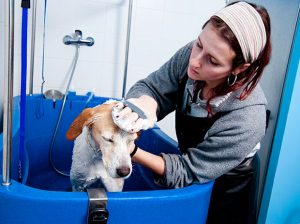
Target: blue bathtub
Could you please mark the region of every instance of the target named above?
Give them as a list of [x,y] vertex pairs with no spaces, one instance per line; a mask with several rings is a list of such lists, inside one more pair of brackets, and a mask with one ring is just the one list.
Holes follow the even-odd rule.
[[[25,223],[49,223],[53,224],[66,223],[87,223],[89,198],[87,192],[71,192],[70,179],[54,172],[50,165],[48,156],[51,137],[54,130],[62,102],[44,99],[41,94],[26,97],[26,119],[24,163],[22,169],[23,183],[18,182],[19,138],[19,110],[19,97],[14,97],[13,114],[12,183],[9,187],[0,185],[0,223],[4,224]],[[109,213],[108,224],[139,224],[143,223],[168,224],[174,223],[195,224],[205,223],[208,209],[213,182],[200,185],[196,184],[180,189],[163,189],[156,186],[153,182],[152,173],[135,163],[133,173],[130,178],[126,180],[123,192],[107,192],[107,209]],[[66,172],[70,171],[73,142],[68,142],[65,138],[66,131],[73,120],[85,107],[92,107],[107,100],[103,97],[95,97],[87,103],[88,96],[79,96],[72,91],[68,96],[63,116],[53,150],[53,160],[58,168]],[[150,130],[143,132],[139,140],[139,146],[156,154],[161,152],[178,153],[177,144],[157,127]],[[2,156],[3,138],[0,134],[0,157],[2,165]]]

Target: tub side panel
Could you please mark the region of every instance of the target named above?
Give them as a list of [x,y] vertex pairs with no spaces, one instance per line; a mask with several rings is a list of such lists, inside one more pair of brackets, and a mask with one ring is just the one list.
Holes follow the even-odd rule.
[[0,195],[1,199],[0,210],[0,224],[16,224],[20,223],[25,224],[67,224],[65,223],[79,224],[86,223],[88,200],[84,193],[58,192],[60,193],[46,191],[42,191],[30,188],[13,181],[11,186],[8,187],[0,186]]
[[107,207],[110,214],[108,224],[154,224],[164,224],[168,223],[177,224],[204,224],[206,220],[213,182],[206,185],[193,185],[190,187],[174,190],[166,190],[143,192],[135,192],[134,198],[127,197],[126,193],[120,194],[115,197],[109,194],[109,199]]

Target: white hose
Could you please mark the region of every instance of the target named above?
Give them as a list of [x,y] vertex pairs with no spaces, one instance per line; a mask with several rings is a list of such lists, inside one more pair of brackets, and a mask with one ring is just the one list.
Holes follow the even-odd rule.
[[73,79],[74,72],[76,67],[79,55],[79,52],[80,44],[76,45],[76,50],[73,62],[71,73],[67,86],[65,92],[63,99],[63,102],[60,111],[58,119],[56,125],[55,130],[52,136],[49,152],[49,160],[52,167],[56,172],[64,176],[70,176],[70,175],[63,172],[58,169],[55,165],[52,158],[52,153],[54,146],[58,130],[61,120],[65,105],[66,100],[70,87],[71,83]]

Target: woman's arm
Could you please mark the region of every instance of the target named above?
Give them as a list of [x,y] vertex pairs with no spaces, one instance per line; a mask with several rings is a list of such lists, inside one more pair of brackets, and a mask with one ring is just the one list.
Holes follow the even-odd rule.
[[165,163],[162,157],[153,154],[145,151],[139,148],[138,149],[132,158],[132,162],[133,161],[139,164],[140,164],[149,169],[154,173],[159,176],[163,176],[164,175]]
[[115,106],[112,114],[114,122],[122,129],[129,132],[137,132],[143,129],[144,130],[151,128],[157,120],[160,120],[175,109],[176,105],[179,85],[180,81],[185,74],[189,59],[192,43],[189,43],[179,50],[162,66],[156,71],[152,73],[146,78],[139,81],[131,87],[126,97],[127,101],[133,104],[143,111],[146,115],[148,119],[139,119],[138,113],[132,113],[132,110],[128,107],[124,107],[123,103],[119,103]]

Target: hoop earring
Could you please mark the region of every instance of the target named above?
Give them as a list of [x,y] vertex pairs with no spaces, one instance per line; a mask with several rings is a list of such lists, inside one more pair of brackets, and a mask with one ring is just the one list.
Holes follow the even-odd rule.
[[231,74],[232,75],[228,76],[227,81],[228,86],[232,86],[236,83],[237,79],[237,75]]

